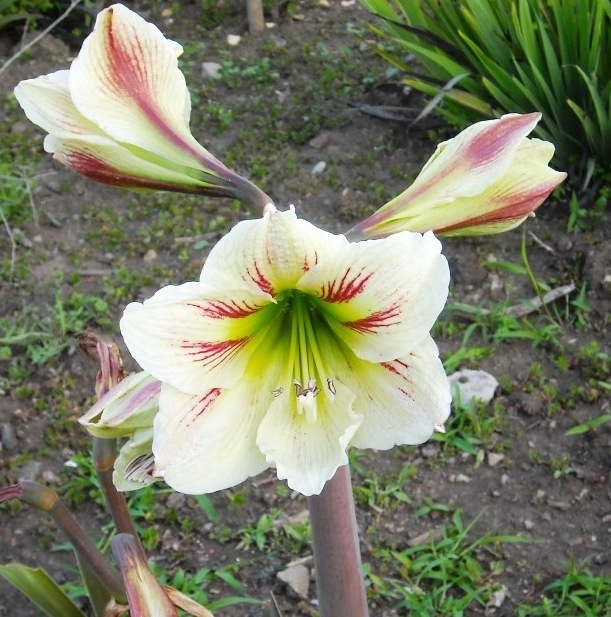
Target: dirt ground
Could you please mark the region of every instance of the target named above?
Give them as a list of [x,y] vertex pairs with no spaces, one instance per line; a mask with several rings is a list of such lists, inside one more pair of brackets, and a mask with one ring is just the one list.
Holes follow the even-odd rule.
[[[408,498],[381,505],[357,498],[364,561],[380,576],[386,575],[379,549],[402,550],[413,539],[448,522],[442,510],[416,518],[413,513],[425,503],[450,504],[467,521],[479,517],[471,533],[520,535],[534,542],[500,544],[496,559],[505,565],[494,577],[507,596],[493,615],[515,616],[518,604],[536,598],[545,584],[567,572],[570,562],[585,563],[594,574],[610,573],[611,535],[610,424],[569,437],[565,431],[610,411],[601,384],[607,379],[609,308],[609,230],[604,219],[585,231],[567,233],[567,206],[558,200],[542,207],[526,227],[526,245],[532,273],[551,288],[574,283],[576,291],[551,306],[562,327],[542,342],[476,330],[468,344],[488,350],[477,357],[467,355],[458,367],[484,369],[502,383],[484,414],[495,419],[491,433],[473,446],[475,454],[433,441],[422,446],[361,454],[354,475],[355,487],[374,476],[392,481],[409,462],[414,471],[401,485]],[[226,4],[215,25],[198,3],[130,3],[169,36],[186,45],[184,70],[194,99],[193,132],[214,154],[260,184],[281,207],[295,204],[299,215],[337,233],[402,190],[432,152],[436,140],[451,135],[436,117],[408,135],[405,125],[363,113],[350,104],[422,106],[421,98],[401,91],[383,63],[353,32],[366,30],[366,13],[356,2],[331,1],[289,3],[268,17],[277,24],[258,39],[248,35],[242,8]],[[38,179],[32,197],[37,216],[23,223],[12,275],[8,270],[12,248],[8,235],[0,234],[0,251],[4,264],[0,288],[1,316],[13,317],[29,306],[43,313],[55,304],[58,290],[106,298],[109,320],[92,324],[96,330],[121,345],[116,323],[126,302],[147,297],[162,285],[194,279],[209,247],[238,220],[257,213],[242,212],[226,202],[205,199],[185,201],[191,228],[183,222],[172,228],[179,197],[129,194],[90,182],[56,165],[42,150],[42,132],[29,124],[10,94],[17,81],[66,67],[77,52],[62,35],[46,37],[0,77],[0,138],[18,161],[29,160]],[[210,496],[221,520],[210,522],[193,499],[164,493],[152,508],[159,541],[152,552],[163,567],[195,569],[240,563],[236,576],[252,596],[266,600],[272,590],[286,616],[315,614],[313,585],[308,599],[297,599],[275,575],[293,559],[310,555],[307,544],[296,554],[238,548],[240,530],[276,507],[295,517],[307,509],[305,498],[280,491],[270,471],[237,489]],[[0,485],[24,476],[57,486],[73,477],[65,462],[86,449],[88,441],[75,421],[91,401],[95,365],[68,348],[48,363],[34,366],[15,346],[12,357],[0,360],[0,424],[3,428],[0,455]],[[443,241],[453,276],[450,304],[492,309],[502,303],[513,305],[535,296],[529,279],[485,264],[493,260],[521,264],[521,229],[499,237]],[[65,539],[44,515],[29,508],[3,507],[0,511],[0,561],[44,565],[59,582],[71,579],[71,555],[48,550]],[[467,312],[452,311],[435,336],[445,358],[461,347],[461,339],[474,320]],[[0,615],[37,615],[26,600],[0,579]],[[79,518],[95,537],[109,519],[87,498],[76,507]],[[203,61],[225,63],[227,79],[202,78]],[[400,615],[391,598],[374,598],[373,615]],[[17,41],[0,31],[0,63],[16,50]],[[234,606],[216,612],[228,616],[262,614],[259,606]],[[550,325],[544,313],[526,317],[536,332]],[[338,83],[335,95],[313,88],[327,79]],[[219,582],[211,593],[219,597],[236,593]],[[235,48],[227,44],[228,33],[243,37]],[[484,607],[473,605],[464,615],[484,615]],[[584,354],[598,341],[598,361]],[[195,523],[187,530],[179,521],[187,517]],[[335,72],[320,75],[325,61]],[[314,175],[313,168],[323,161],[326,169]],[[257,65],[250,75],[238,67]],[[112,225],[121,220],[122,235]]]

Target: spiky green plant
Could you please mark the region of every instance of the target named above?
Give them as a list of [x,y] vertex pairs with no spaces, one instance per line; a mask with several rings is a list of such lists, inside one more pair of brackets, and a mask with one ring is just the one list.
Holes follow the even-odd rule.
[[[497,116],[507,112],[543,111],[543,120],[538,129],[538,136],[556,144],[556,163],[586,183],[594,173],[609,171],[611,154],[611,55],[608,51],[611,37],[611,0],[394,0],[361,0],[371,11],[382,19],[383,27],[373,29],[383,38],[376,50],[390,62],[405,72],[405,82],[415,89],[444,99],[439,108],[449,121],[461,126],[486,116]],[[423,69],[420,75],[400,57],[404,51],[414,55]],[[389,38],[395,43],[389,47],[383,43]]]

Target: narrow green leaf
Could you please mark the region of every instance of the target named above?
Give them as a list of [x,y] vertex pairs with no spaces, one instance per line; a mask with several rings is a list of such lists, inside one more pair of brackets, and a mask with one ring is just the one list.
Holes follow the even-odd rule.
[[78,608],[59,586],[45,571],[39,568],[31,568],[19,563],[11,563],[0,566],[0,574],[11,584],[18,589],[46,614],[50,617],[86,617],[84,613]]

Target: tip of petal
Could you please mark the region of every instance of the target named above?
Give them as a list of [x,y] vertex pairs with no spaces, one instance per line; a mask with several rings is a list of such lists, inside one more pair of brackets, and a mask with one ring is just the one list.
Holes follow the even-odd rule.
[[439,423],[441,424],[436,424],[434,427],[434,431],[437,432],[444,434],[446,433],[445,427],[443,423]]

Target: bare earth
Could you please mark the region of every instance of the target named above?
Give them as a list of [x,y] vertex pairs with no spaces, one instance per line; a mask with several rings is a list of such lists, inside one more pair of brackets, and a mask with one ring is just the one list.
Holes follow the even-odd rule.
[[[478,358],[466,357],[459,367],[484,369],[502,382],[482,417],[492,419],[490,433],[471,444],[472,453],[437,440],[420,446],[360,454],[354,474],[364,561],[378,577],[398,578],[398,572],[386,572],[380,549],[403,550],[411,540],[449,523],[451,514],[433,508],[428,515],[414,517],[424,504],[446,504],[467,523],[479,516],[471,533],[474,539],[488,532],[525,537],[533,543],[500,543],[496,556],[479,556],[500,588],[505,587],[503,604],[486,614],[515,616],[518,603],[535,599],[549,581],[566,573],[571,561],[584,562],[593,573],[609,573],[611,518],[609,471],[611,436],[607,424],[575,436],[565,436],[566,430],[610,411],[600,383],[608,379],[608,363],[585,360],[583,349],[594,341],[608,354],[609,274],[609,232],[604,220],[586,232],[566,233],[566,207],[558,201],[545,205],[525,227],[528,256],[535,278],[553,288],[572,283],[577,290],[551,307],[562,326],[550,339],[534,347],[532,340],[498,336],[498,343],[477,331],[467,344],[489,350]],[[247,34],[242,6],[226,7],[219,24],[205,29],[200,3],[130,3],[169,36],[186,45],[184,69],[194,99],[193,132],[214,154],[258,183],[282,208],[294,203],[299,215],[337,233],[405,188],[440,140],[451,135],[435,117],[408,135],[404,125],[362,113],[347,103],[423,107],[419,96],[406,94],[384,75],[388,67],[349,30],[348,23],[366,33],[366,14],[359,5],[330,0],[329,7],[302,1],[273,17],[277,26],[258,39]],[[194,279],[209,247],[240,218],[258,216],[223,201],[148,194],[134,195],[94,184],[63,169],[42,153],[42,132],[27,122],[10,93],[19,80],[66,67],[77,52],[57,36],[48,36],[0,78],[0,137],[19,165],[30,162],[29,173],[38,177],[32,197],[38,219],[25,221],[10,278],[11,246],[8,235],[0,234],[2,316],[12,319],[29,306],[44,314],[52,310],[58,293],[102,297],[109,303],[108,318],[88,325],[121,345],[116,323],[126,302],[147,297],[162,285]],[[279,507],[286,517],[304,515],[306,499],[281,489],[270,471],[235,489],[210,496],[220,520],[210,522],[193,498],[162,492],[151,506],[147,526],[156,527],[158,540],[151,553],[162,567],[190,570],[239,563],[236,575],[251,596],[267,601],[272,590],[286,615],[313,615],[314,585],[307,599],[298,599],[276,576],[291,560],[311,554],[307,543],[297,550],[238,548],[242,529]],[[64,462],[87,449],[88,440],[75,421],[92,400],[95,365],[69,347],[48,363],[36,367],[16,345],[10,358],[0,360],[0,485],[25,477],[58,486],[76,475]],[[450,303],[493,309],[501,303],[513,305],[536,295],[527,277],[482,264],[496,259],[521,265],[521,229],[500,237],[443,241],[453,274]],[[47,517],[31,508],[1,507],[0,512],[0,561],[44,565],[59,582],[74,579],[72,554],[48,550],[65,539]],[[464,312],[452,312],[453,329],[443,328],[435,335],[445,359],[460,347],[462,336],[474,319]],[[413,468],[400,487],[407,498],[369,503],[366,490],[373,476],[390,485],[408,463]],[[0,615],[37,615],[26,600],[0,579]],[[87,497],[75,508],[80,521],[96,539],[109,517]],[[405,615],[392,600],[372,591],[372,615]],[[226,79],[202,78],[202,61],[225,63]],[[260,606],[240,605],[215,611],[219,616],[260,615]],[[0,63],[16,49],[7,32],[0,32]],[[211,599],[238,594],[218,580],[208,591]],[[537,332],[551,324],[543,313],[533,313],[526,318]],[[243,36],[236,48],[226,44],[227,33]],[[484,607],[472,604],[465,615],[484,615]],[[587,310],[575,308],[581,289]],[[326,168],[316,175],[311,170],[323,160]],[[502,562],[503,567],[493,571],[492,561]]]

